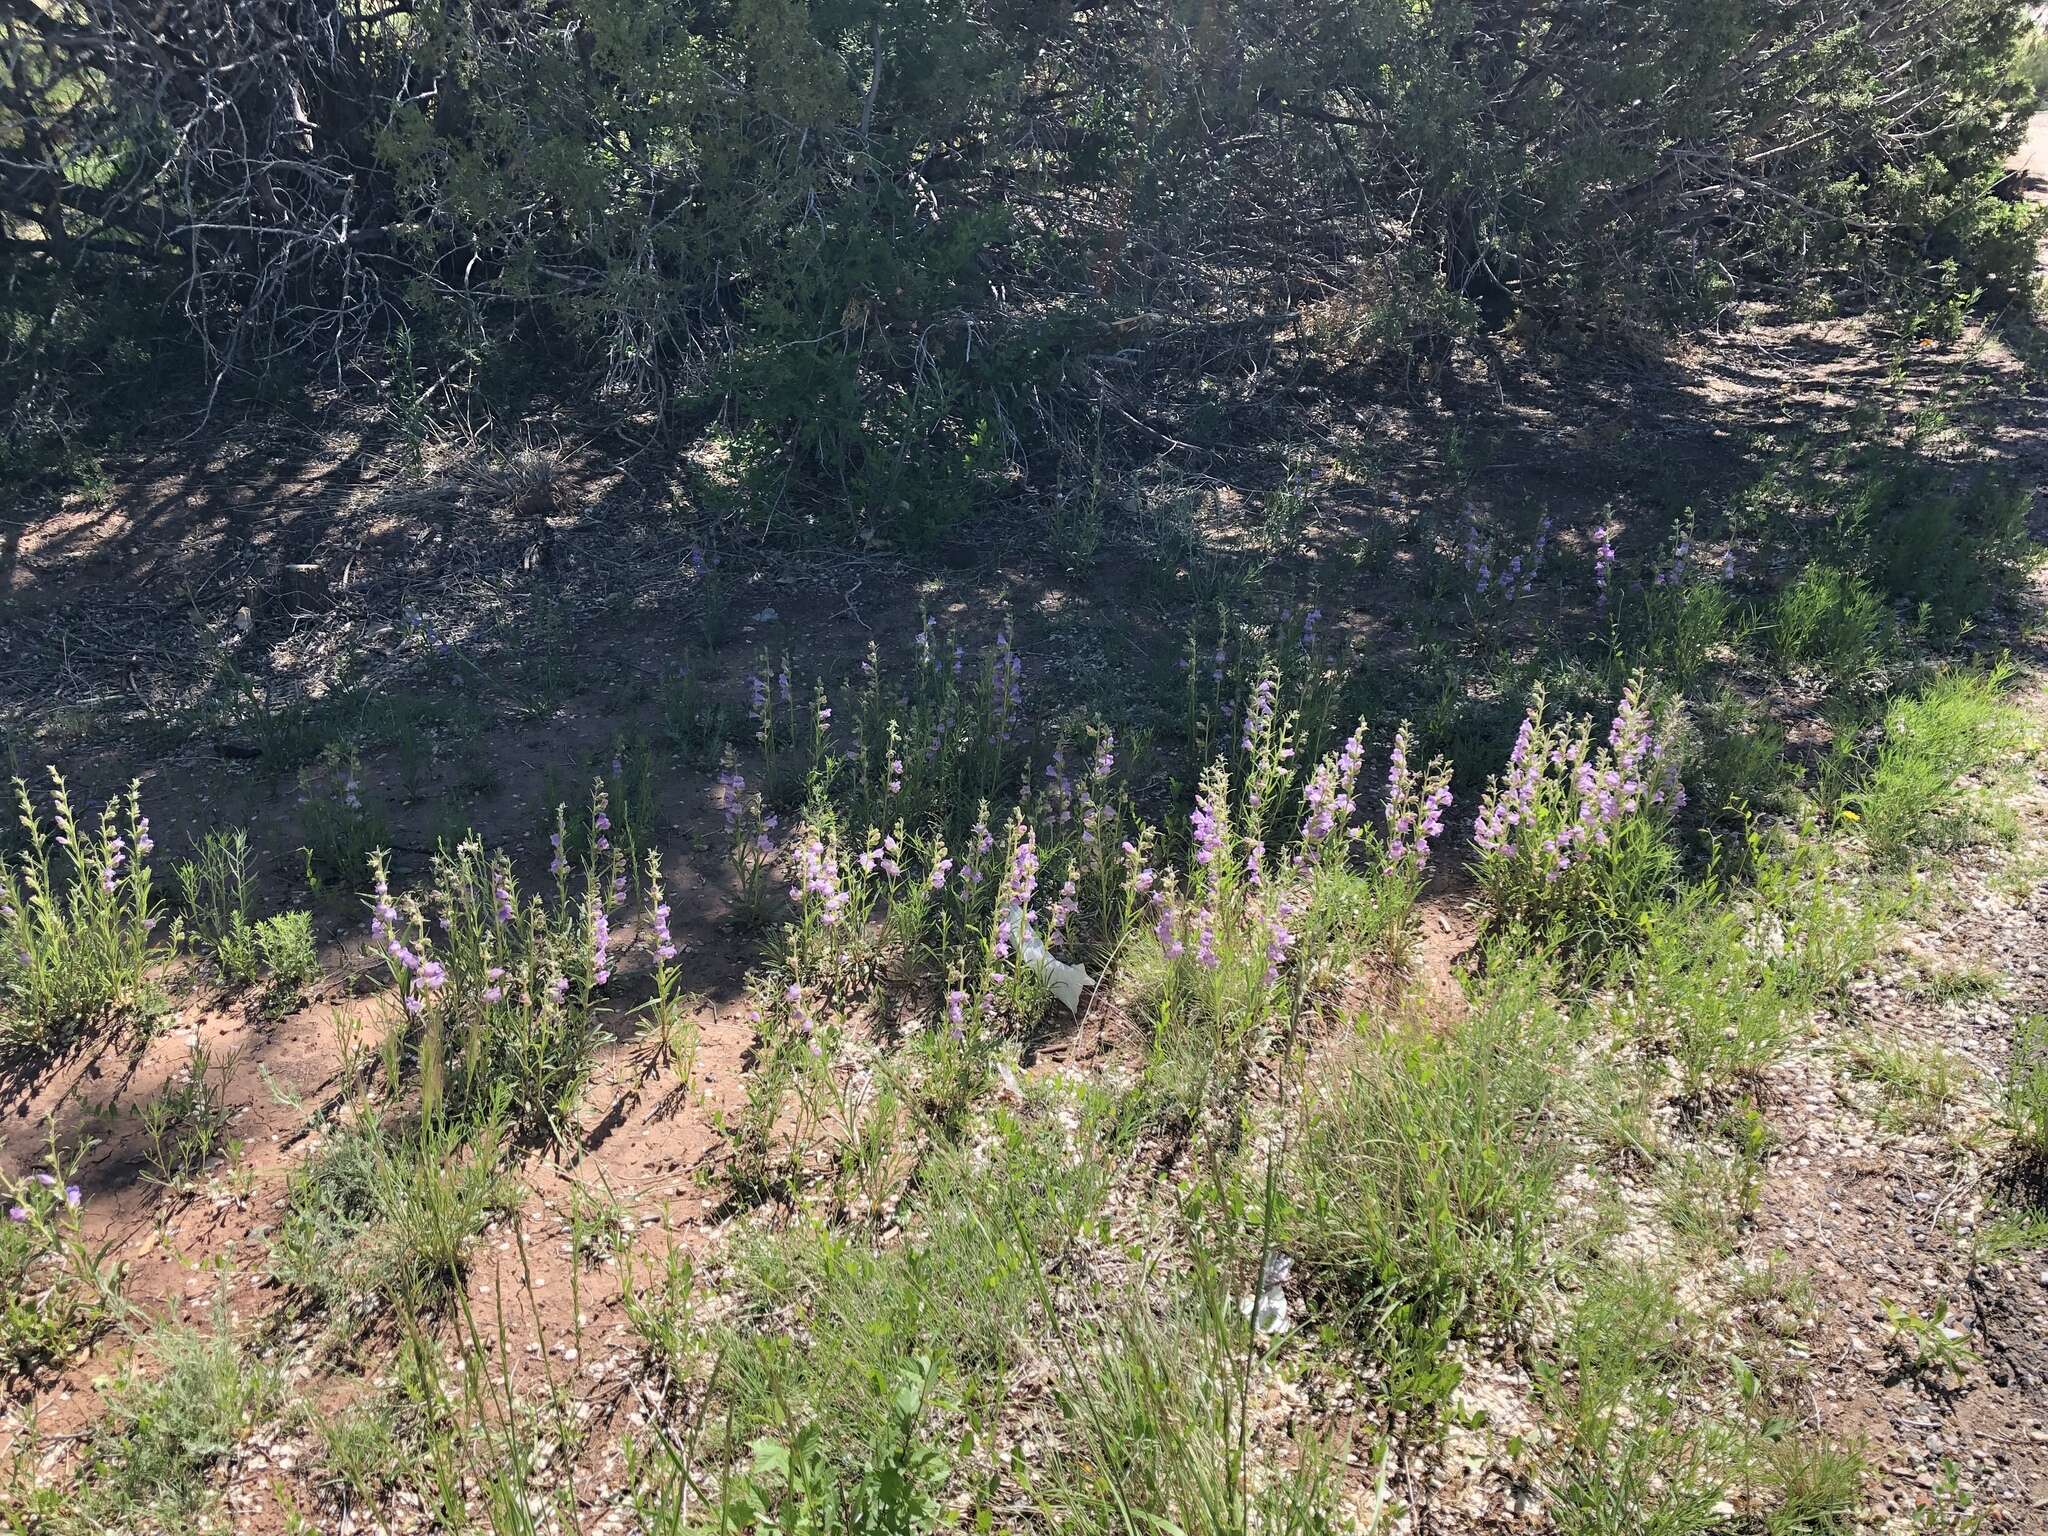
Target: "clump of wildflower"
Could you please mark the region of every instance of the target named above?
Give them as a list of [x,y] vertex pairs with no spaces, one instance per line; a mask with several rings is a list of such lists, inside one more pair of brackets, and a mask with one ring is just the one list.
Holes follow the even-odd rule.
[[1656,586],[1682,585],[1690,573],[1693,550],[1693,543],[1689,532],[1681,532],[1673,549],[1672,555],[1667,565],[1655,573],[1653,581]]
[[1006,628],[998,634],[989,668],[990,697],[999,743],[1009,745],[1021,721],[1022,701],[1022,662],[1012,648]]
[[995,848],[995,841],[989,826],[989,806],[984,799],[979,806],[977,820],[970,833],[961,866],[961,881],[966,894],[970,895],[979,888],[987,872],[987,861]]
[[1169,870],[1151,891],[1150,904],[1153,916],[1153,932],[1164,956],[1169,962],[1179,960],[1185,953],[1185,946],[1181,937],[1175,895],[1176,876]]
[[735,832],[742,812],[746,790],[746,780],[739,771],[732,750],[727,747],[713,793],[714,805],[721,811],[728,836]]
[[1500,918],[1540,929],[1557,918],[1611,917],[1617,901],[1639,901],[1667,875],[1674,857],[1664,836],[1670,818],[1685,801],[1667,741],[1644,702],[1640,677],[1627,684],[1602,747],[1595,748],[1589,719],[1548,722],[1540,688],[1525,717],[1506,768],[1490,782],[1473,827],[1477,874]]
[[1288,897],[1283,896],[1273,902],[1265,917],[1266,934],[1264,984],[1269,987],[1278,984],[1282,967],[1298,937],[1290,926],[1300,914],[1302,908]]
[[670,927],[671,907],[665,900],[657,900],[652,910],[653,932],[656,958],[663,962],[675,960],[678,952],[673,940]]
[[1229,874],[1229,779],[1220,761],[1204,773],[1191,819],[1194,858],[1201,897],[1193,921],[1196,936],[1197,962],[1206,969],[1216,969],[1220,961],[1214,943]]
[[882,835],[872,828],[869,834],[869,844],[859,861],[863,873],[872,873],[879,869],[891,882],[900,879],[902,871],[901,857],[903,850],[903,824],[899,821],[891,832]]
[[1058,942],[1064,933],[1066,925],[1078,910],[1077,885],[1075,874],[1068,872],[1063,881],[1048,918],[1045,941],[1049,947]]
[[1254,751],[1257,744],[1271,732],[1275,716],[1278,685],[1277,675],[1269,669],[1260,676],[1245,712],[1239,750],[1248,755]]
[[1615,559],[1615,551],[1611,541],[1613,529],[1603,522],[1594,532],[1595,548],[1594,574],[1596,590],[1596,612],[1604,615],[1608,604],[1611,575]]

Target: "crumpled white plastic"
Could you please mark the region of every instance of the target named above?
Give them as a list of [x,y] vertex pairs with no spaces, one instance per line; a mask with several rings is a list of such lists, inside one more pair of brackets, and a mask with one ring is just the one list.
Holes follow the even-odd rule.
[[1291,1271],[1292,1259],[1285,1253],[1274,1251],[1266,1256],[1262,1269],[1259,1292],[1252,1310],[1253,1329],[1261,1337],[1274,1337],[1289,1329],[1288,1306],[1284,1287]]
[[1030,916],[1020,905],[1012,904],[1007,913],[1012,932],[1016,935],[1019,953],[1023,961],[1071,1014],[1076,1013],[1083,990],[1095,983],[1084,968],[1057,960],[1048,952],[1031,927]]

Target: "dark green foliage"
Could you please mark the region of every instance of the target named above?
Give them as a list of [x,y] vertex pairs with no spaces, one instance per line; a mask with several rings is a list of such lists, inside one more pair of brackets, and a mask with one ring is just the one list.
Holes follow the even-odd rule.
[[1944,638],[1958,634],[1989,607],[2012,592],[2031,549],[2026,523],[2030,493],[2023,487],[1981,470],[1961,477],[1944,467],[1922,464],[1868,475],[1851,510],[1868,544],[1867,568],[1873,581],[1890,596],[1909,606]]
[[[0,23],[14,65],[0,83],[0,207],[22,281],[8,293],[7,362],[22,378],[8,459],[50,465],[74,439],[52,364],[91,352],[110,380],[154,375],[172,314],[190,324],[211,380],[382,387],[408,436],[442,385],[505,404],[537,391],[600,396],[697,427],[716,421],[764,516],[808,485],[872,532],[932,538],[1050,446],[1069,453],[1094,422],[1134,419],[1119,398],[1132,361],[1197,356],[1213,377],[1284,327],[1335,362],[1396,347],[1433,368],[1458,334],[1700,316],[1745,293],[1891,299],[1948,323],[1979,293],[2002,302],[2022,288],[2038,215],[1993,193],[2029,93],[2013,69],[2024,20],[2018,0],[1898,0],[1839,16],[1720,0],[1417,7],[1392,0],[1210,5],[1199,16],[1012,0],[567,0],[551,6],[338,0],[315,25],[289,0],[154,7],[113,0],[60,29],[36,10]],[[1153,345],[1212,329],[1200,349]]]
[[1887,614],[1860,575],[1816,562],[1780,593],[1774,615],[1773,642],[1779,658],[1796,666],[1811,667],[1836,684],[1854,684],[1866,679],[1879,662],[1887,625]]

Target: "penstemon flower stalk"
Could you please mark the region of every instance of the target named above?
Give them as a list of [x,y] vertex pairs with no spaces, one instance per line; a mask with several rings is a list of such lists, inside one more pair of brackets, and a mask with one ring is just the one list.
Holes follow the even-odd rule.
[[684,999],[678,955],[671,928],[671,909],[667,901],[658,852],[650,852],[646,861],[646,886],[650,923],[650,941],[654,958],[652,994],[639,1010],[647,1019],[641,1031],[649,1066],[673,1065],[686,1089],[692,1079],[698,1032]]

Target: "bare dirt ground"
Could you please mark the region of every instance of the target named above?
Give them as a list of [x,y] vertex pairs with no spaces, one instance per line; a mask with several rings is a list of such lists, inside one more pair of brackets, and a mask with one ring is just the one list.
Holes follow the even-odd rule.
[[[1996,797],[2016,823],[2016,836],[1961,852],[1926,888],[1879,967],[1855,984],[1850,1006],[1823,1020],[1814,1040],[1774,1075],[1769,1120],[1780,1142],[1744,1258],[1758,1269],[1780,1262],[1810,1276],[1818,1309],[1811,1345],[1819,1422],[1867,1445],[1879,1474],[1872,1514],[1906,1521],[1958,1514],[1935,1496],[1952,1465],[1990,1531],[2048,1531],[2048,1255],[2037,1251],[1986,1258],[1980,1246],[2002,1191],[1982,1135],[2005,1077],[2016,1021],[2048,1012],[2048,725],[2048,697],[2037,675],[2023,695],[2034,741]],[[1903,1048],[1922,1059],[1947,1061],[1955,1074],[1953,1101],[1906,1123],[1857,1061],[1872,1046]],[[1907,1370],[1889,1340],[1888,1303],[1926,1319],[1942,1314],[1977,1356],[1958,1379]]]

